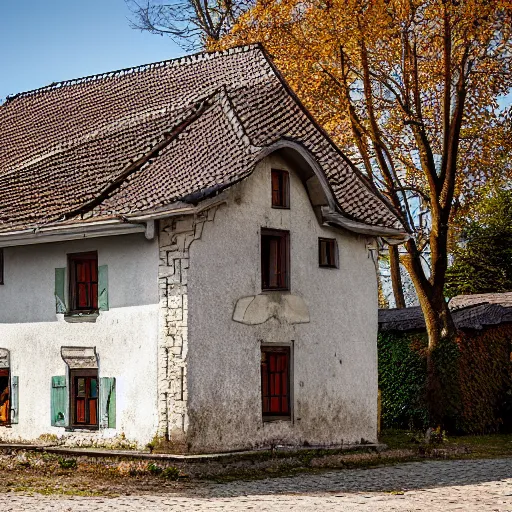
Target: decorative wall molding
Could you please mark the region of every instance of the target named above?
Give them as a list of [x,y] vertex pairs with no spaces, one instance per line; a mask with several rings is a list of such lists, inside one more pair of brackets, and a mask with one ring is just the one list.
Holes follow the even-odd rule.
[[191,215],[160,220],[159,235],[159,331],[158,354],[158,393],[159,435],[166,438],[177,449],[186,450],[186,434],[188,426],[187,404],[188,400],[187,377],[188,329],[188,288],[189,250],[193,241],[201,238],[204,224],[214,220],[217,207],[215,206],[210,209]]

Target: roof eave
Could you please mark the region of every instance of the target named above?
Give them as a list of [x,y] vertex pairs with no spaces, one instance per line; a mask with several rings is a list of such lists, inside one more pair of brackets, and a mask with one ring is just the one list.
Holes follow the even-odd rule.
[[384,238],[389,244],[394,245],[403,243],[409,239],[411,235],[403,230],[380,226],[371,225],[349,219],[338,212],[334,211],[327,207],[322,207],[322,217],[324,222],[332,226],[340,227],[353,232],[373,236],[378,236]]
[[93,222],[86,222],[74,224],[57,225],[0,233],[0,248],[45,243],[109,236],[129,234],[146,232],[147,226],[143,224],[136,224],[128,223],[120,219],[113,219]]

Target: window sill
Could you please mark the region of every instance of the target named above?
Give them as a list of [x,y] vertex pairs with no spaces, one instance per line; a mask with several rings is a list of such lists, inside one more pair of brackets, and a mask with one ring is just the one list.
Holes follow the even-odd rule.
[[280,421],[290,422],[292,421],[290,415],[286,416],[263,416],[263,423]]
[[64,314],[64,320],[69,323],[80,323],[85,322],[94,323],[99,316],[99,312],[91,312],[93,313],[87,312],[82,313],[80,312],[71,312]]
[[66,427],[65,430],[66,432],[85,433],[96,433],[100,430],[99,427],[90,426],[86,426],[82,427],[80,426],[76,426],[78,427]]

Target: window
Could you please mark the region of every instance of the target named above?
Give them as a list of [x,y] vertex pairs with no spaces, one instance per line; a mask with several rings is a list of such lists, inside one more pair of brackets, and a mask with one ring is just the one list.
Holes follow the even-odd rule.
[[71,407],[72,427],[98,428],[98,374],[96,369],[89,369],[87,370],[71,370],[70,374],[71,382]]
[[272,208],[289,208],[289,174],[287,171],[272,169],[271,171],[272,193]]
[[261,236],[261,258],[262,280],[262,290],[289,290],[289,231],[262,229]]
[[10,394],[11,396],[9,377],[9,369],[0,369],[0,425],[10,425]]
[[71,311],[76,312],[93,312],[98,310],[98,268],[97,253],[93,253],[73,254],[68,256],[69,260],[69,273],[70,277],[69,282],[69,291]]
[[4,283],[4,253],[2,248],[0,248],[0,285],[3,285]]
[[336,240],[327,238],[319,238],[319,266],[327,268],[338,268],[338,260],[337,247]]
[[262,412],[264,419],[278,418],[290,418],[290,347],[273,347],[263,346],[261,350],[261,376]]

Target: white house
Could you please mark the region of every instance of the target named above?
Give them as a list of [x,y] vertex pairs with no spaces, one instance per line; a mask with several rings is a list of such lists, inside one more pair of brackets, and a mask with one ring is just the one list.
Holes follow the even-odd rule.
[[60,83],[9,98],[0,111],[0,440],[36,441],[40,435],[54,434],[69,444],[111,445],[124,438],[142,447],[156,437],[167,440],[177,452],[215,452],[279,444],[298,445],[335,445],[376,440],[377,400],[377,285],[373,250],[376,236],[402,241],[407,235],[394,209],[350,163],[304,109],[259,44],[217,53],[203,54]]

